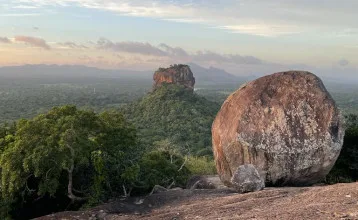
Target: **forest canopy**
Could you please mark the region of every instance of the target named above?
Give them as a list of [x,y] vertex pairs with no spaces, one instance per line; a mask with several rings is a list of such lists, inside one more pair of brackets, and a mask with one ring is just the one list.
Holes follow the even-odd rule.
[[198,156],[212,156],[211,143],[211,125],[220,107],[218,103],[210,101],[203,97],[191,92],[180,86],[167,84],[157,89],[153,92],[145,96],[138,101],[123,108],[126,116],[138,129],[138,136],[145,145],[149,146],[167,139],[179,148],[180,152],[186,152]]
[[[100,114],[87,110],[80,110],[73,106],[63,106],[54,108],[45,114],[41,114],[29,120],[20,120],[13,124],[2,126],[0,130],[0,167],[1,211],[0,216],[4,218],[10,214],[14,217],[36,217],[36,209],[28,216],[20,210],[38,203],[54,203],[58,205],[38,210],[42,215],[52,211],[62,210],[69,204],[77,205],[85,203],[89,205],[99,203],[111,198],[129,194],[135,187],[141,191],[147,191],[157,184],[177,185],[184,184],[190,173],[184,165],[184,159],[181,155],[168,151],[146,151],[139,147],[136,130],[118,111],[106,111]],[[57,206],[62,203],[62,207]]]

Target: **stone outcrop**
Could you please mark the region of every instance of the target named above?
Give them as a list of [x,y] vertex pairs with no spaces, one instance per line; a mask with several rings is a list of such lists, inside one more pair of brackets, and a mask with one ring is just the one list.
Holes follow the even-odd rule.
[[188,65],[184,65],[180,64],[181,65],[173,65],[168,68],[160,68],[155,72],[153,77],[154,81],[153,89],[155,90],[157,88],[163,85],[164,84],[172,84],[181,85],[191,90],[193,90],[194,89],[195,81],[193,74]]
[[339,155],[343,142],[344,132],[343,119],[334,101],[319,78],[312,73],[299,71],[288,71],[274,74],[257,79],[244,85],[228,97],[218,114],[213,124],[212,129],[213,148],[217,170],[223,183],[232,187],[231,179],[238,167],[245,164],[253,164],[260,174],[261,178],[265,180],[266,186],[305,185],[310,185],[320,181],[328,174]]
[[246,164],[238,167],[238,168],[234,173],[231,179],[231,183],[234,188],[240,193],[245,193],[259,191],[263,189],[264,189],[265,185],[264,181],[257,170],[254,165],[250,164]]
[[152,190],[150,194],[155,194],[168,191],[168,189],[164,187],[159,185],[155,185]]
[[186,187],[188,189],[194,190],[195,189],[216,189],[216,188],[215,184],[210,181],[207,177],[203,176],[192,176],[188,181]]

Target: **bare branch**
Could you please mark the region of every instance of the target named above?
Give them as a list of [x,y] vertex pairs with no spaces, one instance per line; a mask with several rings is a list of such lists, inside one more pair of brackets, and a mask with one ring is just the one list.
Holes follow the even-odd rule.
[[87,193],[86,192],[78,190],[77,190],[73,188],[72,191],[76,193],[83,194]]
[[175,185],[175,180],[173,180],[171,184],[167,187],[167,189],[171,189],[171,187]]
[[178,172],[180,172],[182,170],[186,163],[188,159],[188,157],[185,157],[185,159],[183,163],[179,169]]
[[48,180],[48,176],[49,172],[54,168],[50,168],[46,173],[45,179]]
[[126,197],[128,197],[127,191],[125,185],[123,184],[122,186],[125,198]]
[[73,201],[84,201],[88,199],[89,198],[85,198],[76,196],[72,193],[68,194],[68,197]]

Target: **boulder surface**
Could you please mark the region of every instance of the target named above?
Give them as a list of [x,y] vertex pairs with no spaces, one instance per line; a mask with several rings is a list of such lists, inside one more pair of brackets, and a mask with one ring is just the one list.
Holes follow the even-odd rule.
[[322,180],[330,171],[339,155],[343,142],[344,132],[343,119],[334,101],[319,78],[312,73],[300,71],[290,71],[277,73],[260,78],[244,85],[228,97],[218,114],[212,126],[213,149],[217,170],[223,183],[228,186],[232,186],[231,178],[240,165],[253,164],[260,174],[267,186],[280,186],[291,185],[296,186],[313,184]]
[[265,188],[265,183],[263,179],[261,179],[261,177],[254,165],[250,164],[246,164],[244,165],[239,166],[235,173],[233,175],[231,181],[232,186],[240,193],[245,193],[259,191]]
[[155,72],[153,77],[154,81],[153,89],[155,90],[157,88],[163,85],[164,84],[172,84],[181,85],[193,91],[195,83],[195,79],[191,70],[189,66],[187,65],[180,64],[178,65],[173,65],[168,68],[160,68]]

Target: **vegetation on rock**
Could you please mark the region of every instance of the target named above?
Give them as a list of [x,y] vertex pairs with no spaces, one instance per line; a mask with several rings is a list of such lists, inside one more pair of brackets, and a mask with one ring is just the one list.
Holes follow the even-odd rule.
[[127,118],[136,125],[141,142],[147,146],[152,146],[153,143],[167,139],[177,147],[181,153],[199,156],[208,156],[212,157],[211,136],[211,124],[216,114],[219,109],[219,105],[193,93],[185,89],[181,86],[168,84],[159,88],[153,92],[147,95],[140,100],[129,105],[124,110]]

